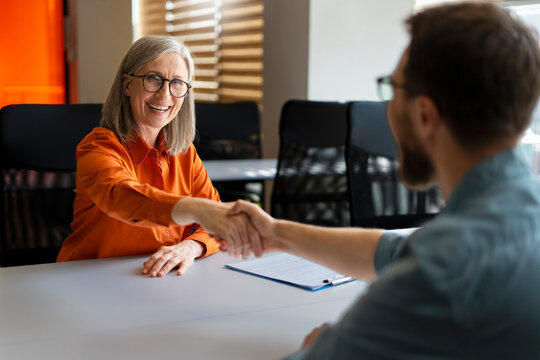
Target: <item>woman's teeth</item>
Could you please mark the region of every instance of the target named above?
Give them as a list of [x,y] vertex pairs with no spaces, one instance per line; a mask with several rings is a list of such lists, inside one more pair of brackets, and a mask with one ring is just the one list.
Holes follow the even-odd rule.
[[147,103],[148,106],[154,110],[161,112],[164,112],[168,110],[169,108],[169,106],[165,106],[153,105],[149,103]]

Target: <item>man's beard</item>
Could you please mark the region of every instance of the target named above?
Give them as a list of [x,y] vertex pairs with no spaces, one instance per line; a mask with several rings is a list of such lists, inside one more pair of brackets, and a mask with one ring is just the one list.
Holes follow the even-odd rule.
[[412,188],[419,189],[425,189],[433,185],[434,177],[434,173],[435,173],[433,164],[424,150],[417,144],[410,144],[402,144],[400,147],[400,174],[401,178],[406,185]]
[[435,172],[434,165],[413,130],[412,121],[406,113],[402,113],[399,120],[402,126],[402,136],[397,136],[396,140],[398,144],[400,164],[400,176],[403,182],[409,187],[422,190],[428,188],[433,185]]

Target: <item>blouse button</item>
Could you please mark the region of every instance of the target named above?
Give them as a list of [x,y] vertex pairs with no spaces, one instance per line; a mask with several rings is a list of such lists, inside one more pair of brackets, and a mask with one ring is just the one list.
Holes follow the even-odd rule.
[[166,229],[166,233],[169,234],[170,234],[170,230],[168,229]]

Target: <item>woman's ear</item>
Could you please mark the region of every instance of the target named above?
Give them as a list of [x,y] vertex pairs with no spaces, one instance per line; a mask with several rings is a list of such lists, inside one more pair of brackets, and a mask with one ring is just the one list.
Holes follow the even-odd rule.
[[129,88],[131,83],[131,76],[130,78],[127,74],[123,74],[123,86],[124,94],[129,97],[130,96],[130,92]]

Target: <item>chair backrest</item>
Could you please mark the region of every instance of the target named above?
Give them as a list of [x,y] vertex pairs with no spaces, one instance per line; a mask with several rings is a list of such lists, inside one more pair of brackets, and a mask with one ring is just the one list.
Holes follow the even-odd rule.
[[410,227],[417,226],[432,217],[444,207],[445,203],[441,192],[437,187],[426,192],[422,191],[409,190],[399,179],[399,163],[397,157],[397,148],[386,118],[386,102],[355,101],[350,103],[347,112],[348,131],[346,152],[351,214],[351,224],[355,226],[368,227],[376,227],[389,229]]
[[278,166],[271,199],[271,212],[273,216],[305,223],[329,226],[348,226],[350,222],[348,193],[344,152],[346,137],[346,104],[337,102],[321,102],[298,100],[291,100],[283,105],[280,122],[280,144]]
[[[259,106],[254,102],[245,101],[233,103],[196,103],[195,107],[198,137],[194,143],[201,160],[262,159],[261,130]],[[228,181],[226,182],[213,182],[220,195],[221,200],[227,202],[239,199],[245,199],[264,206],[264,181],[251,182],[241,181]]]
[[194,142],[198,153],[202,160],[243,159],[257,159],[262,158],[260,114],[258,106],[255,102],[238,102],[234,103],[196,103],[195,109],[197,124],[198,139]]
[[102,104],[26,105],[10,105],[0,109],[0,141],[2,152],[2,176],[0,181],[2,185],[2,215],[0,240],[1,266],[7,266],[54,262],[63,240],[71,233],[70,224],[73,214],[76,161],[76,147],[83,137],[99,124]]

